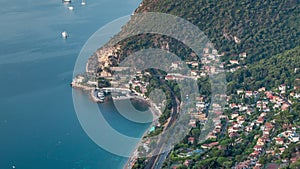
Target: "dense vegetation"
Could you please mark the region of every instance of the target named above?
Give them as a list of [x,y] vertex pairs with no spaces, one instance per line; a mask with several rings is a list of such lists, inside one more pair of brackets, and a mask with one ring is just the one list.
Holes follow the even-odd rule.
[[[196,25],[203,31],[214,44],[219,53],[224,53],[223,61],[227,61],[231,59],[237,59],[239,54],[243,52],[247,52],[247,59],[241,64],[242,68],[232,73],[227,74],[228,85],[227,89],[230,94],[235,93],[237,89],[256,90],[261,87],[265,87],[269,90],[282,84],[289,86],[295,85],[296,79],[300,77],[300,0],[267,0],[261,1],[245,0],[241,1],[237,0],[186,0],[182,1],[174,0],[144,0],[143,5],[136,10],[136,12],[143,12],[148,11],[168,13],[184,18]],[[255,143],[254,136],[260,134],[260,130],[256,130],[248,135],[240,133],[243,142],[236,143],[236,140],[223,135],[217,138],[222,149],[217,148],[213,148],[205,152],[206,157],[204,159],[199,155],[194,156],[189,158],[192,167],[197,168],[229,168],[233,166],[238,162],[245,160],[253,150]],[[119,61],[123,59],[129,54],[144,48],[159,48],[166,47],[166,42],[168,42],[170,52],[174,53],[185,60],[195,60],[197,57],[191,57],[191,49],[174,39],[161,35],[142,34],[137,36],[126,39],[120,43],[122,47],[120,55]],[[152,70],[151,74],[155,76],[144,77],[143,81],[150,82],[148,89],[149,93],[156,88],[160,88],[166,93],[167,99],[167,107],[160,118],[160,123],[164,124],[172,111],[172,100],[175,95],[179,96],[180,90],[177,84],[169,81],[164,81],[157,76],[162,73]],[[279,132],[284,123],[299,123],[299,114],[300,106],[298,102],[293,105],[294,111],[290,112],[286,111],[278,115],[273,114],[268,120],[275,119],[277,120],[276,128]],[[187,138],[184,139],[182,145],[177,145],[168,158],[166,162],[171,164],[177,161],[183,162],[183,158],[176,156],[172,153],[184,148],[200,148],[200,145],[195,144],[191,145],[186,144]],[[199,89],[202,95],[208,96],[210,92],[209,77],[198,78]],[[145,159],[139,159],[134,168],[145,168]],[[200,127],[197,123],[197,129],[191,131],[190,135],[195,137],[199,135],[200,131]],[[263,164],[271,161],[263,156],[260,160]],[[249,118],[253,121],[258,114],[257,111]],[[247,101],[246,99],[242,102],[254,104],[254,99]],[[209,143],[217,140],[208,140],[205,142]],[[151,133],[155,135],[162,131],[158,129],[158,133]],[[228,110],[227,114],[230,115],[232,112]],[[299,160],[298,162],[292,165],[299,165]],[[187,168],[182,165],[181,168]],[[236,39],[240,39],[238,43]]]
[[[247,62],[249,63],[284,52],[286,50],[294,48],[300,44],[300,1],[296,0],[279,0],[275,1],[269,0],[260,1],[246,0],[241,1],[237,0],[225,0],[221,1],[217,0],[187,0],[183,1],[167,0],[143,0],[143,6],[136,10],[138,12],[149,11],[167,13],[184,18],[196,25],[202,30],[215,45],[216,49],[220,52],[225,52],[225,54],[231,58],[236,56],[242,52],[247,52],[248,54]],[[241,43],[235,43],[234,36],[238,37],[241,41]]]
[[289,86],[294,86],[297,81],[300,77],[300,46],[294,49],[287,51],[282,54],[276,55],[268,59],[261,59],[258,63],[254,64],[248,64],[247,68],[241,69],[237,71],[232,74],[228,74],[228,89],[232,94],[235,89],[239,89],[243,88],[247,90],[256,90],[261,87],[266,87],[270,89],[274,87],[277,87],[282,84],[285,84]]

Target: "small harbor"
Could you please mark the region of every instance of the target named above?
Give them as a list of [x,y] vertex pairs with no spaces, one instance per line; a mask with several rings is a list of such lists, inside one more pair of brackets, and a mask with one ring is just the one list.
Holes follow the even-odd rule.
[[[128,89],[124,88],[96,88],[92,90],[91,91],[91,96],[93,101],[99,103],[103,103],[113,99],[114,100],[123,100],[130,99],[145,100],[145,104],[146,102],[146,101],[144,97],[140,96],[136,93]],[[148,103],[147,105],[149,105]]]

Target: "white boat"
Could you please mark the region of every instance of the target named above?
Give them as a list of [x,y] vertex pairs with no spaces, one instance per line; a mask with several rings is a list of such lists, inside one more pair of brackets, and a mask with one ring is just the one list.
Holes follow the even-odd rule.
[[100,98],[105,96],[104,93],[100,92],[98,92],[97,96]]
[[64,31],[61,33],[62,37],[62,38],[66,39],[68,37],[68,33],[65,31]]
[[68,8],[71,12],[72,10],[73,12],[74,8],[73,6],[69,6]]
[[86,4],[85,0],[82,0],[81,5],[86,5]]

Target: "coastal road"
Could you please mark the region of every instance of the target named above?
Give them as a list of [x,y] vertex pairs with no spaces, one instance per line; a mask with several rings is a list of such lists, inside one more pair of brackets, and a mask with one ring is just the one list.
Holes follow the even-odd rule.
[[[153,156],[149,159],[145,169],[158,169],[162,168],[162,166],[169,153],[169,151],[164,150],[168,147],[165,146],[167,146],[164,140],[159,140],[158,143],[157,148],[153,154],[158,154],[154,156]],[[173,91],[169,88],[169,89],[171,93],[172,101],[173,108],[172,106],[172,111],[169,122],[163,132],[170,128],[176,120],[176,117],[179,109],[180,103],[179,99],[177,97]],[[165,83],[166,82],[162,79],[160,79],[161,83]]]

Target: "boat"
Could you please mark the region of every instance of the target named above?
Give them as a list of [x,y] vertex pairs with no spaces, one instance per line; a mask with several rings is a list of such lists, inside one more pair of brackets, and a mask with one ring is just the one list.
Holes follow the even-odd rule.
[[100,98],[105,96],[103,92],[99,92],[98,91],[97,96]]
[[81,5],[84,5],[82,6],[86,5],[86,4],[85,0],[82,0]]
[[62,0],[63,3],[67,4],[71,3],[71,0]]
[[73,6],[69,6],[68,8],[70,11],[74,10],[74,7]]
[[61,34],[63,39],[66,39],[68,37],[68,33],[65,31],[64,30]]

